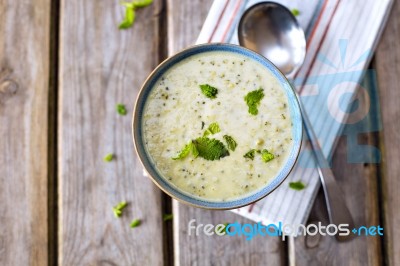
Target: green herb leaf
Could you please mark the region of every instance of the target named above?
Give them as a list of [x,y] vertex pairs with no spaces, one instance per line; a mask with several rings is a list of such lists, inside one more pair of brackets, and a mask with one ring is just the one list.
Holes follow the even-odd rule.
[[191,150],[192,152],[193,150],[193,145],[191,141],[190,143],[186,144],[184,148],[180,151],[178,155],[172,158],[173,160],[182,159],[188,156]]
[[107,162],[111,162],[114,158],[114,155],[111,153],[107,154],[105,157],[104,155],[103,161]]
[[199,156],[207,160],[219,160],[219,159],[229,155],[229,152],[222,142],[216,139],[212,139],[205,137],[201,137],[192,141],[192,142],[195,146],[198,152],[198,156]]
[[275,158],[274,154],[271,153],[267,150],[265,149],[261,151],[262,160],[265,162],[268,162]]
[[125,17],[123,21],[119,24],[119,29],[125,29],[129,28],[134,24],[135,18],[135,10],[132,4],[131,6],[130,3],[123,3],[123,4],[125,7]]
[[226,235],[227,231],[227,225],[228,227],[229,223],[224,223],[224,225],[223,223],[224,227],[219,227],[218,229],[218,233],[220,233],[222,235]]
[[215,99],[218,92],[218,89],[207,84],[202,84],[204,85],[200,85],[200,88],[203,94],[207,97],[211,99]]
[[244,98],[244,99],[248,106],[249,107],[248,112],[253,115],[257,115],[258,113],[258,107],[260,103],[264,96],[263,89],[260,88],[260,89],[249,92]]
[[237,147],[237,143],[232,137],[228,135],[224,135],[223,138],[226,141],[228,148],[229,149],[233,151],[235,151],[236,147]]
[[127,112],[126,108],[124,104],[117,104],[116,109],[118,113],[118,114],[122,115],[126,115],[127,113]]
[[291,11],[291,12],[295,17],[299,15],[300,15],[300,11],[296,8],[293,8]]
[[289,183],[289,187],[292,189],[297,190],[299,191],[304,189],[307,186],[300,181],[295,181],[297,182],[291,182]]
[[218,123],[214,122],[215,123],[210,124],[208,128],[204,133],[203,136],[206,136],[215,134],[221,131],[219,126]]
[[122,215],[122,210],[127,206],[127,202],[124,201],[117,204],[117,205],[113,207],[114,216],[118,218]]
[[168,221],[173,219],[173,214],[164,214],[163,217],[163,221],[165,221],[163,222]]
[[199,151],[198,151],[196,146],[192,143],[191,144],[191,151],[194,158],[197,158],[199,155]]
[[255,155],[256,151],[256,149],[252,149],[246,153],[243,157],[246,158],[253,160],[254,160]]
[[136,0],[132,2],[134,8],[142,8],[147,6],[151,4],[152,4],[153,0]]
[[130,223],[130,227],[133,228],[134,228],[140,225],[141,224],[141,220],[140,219],[136,219],[134,220]]

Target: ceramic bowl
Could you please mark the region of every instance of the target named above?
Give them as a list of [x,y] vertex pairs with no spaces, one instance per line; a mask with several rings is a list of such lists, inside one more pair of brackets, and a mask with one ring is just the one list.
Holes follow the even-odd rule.
[[[231,209],[241,207],[257,201],[266,196],[279,186],[289,174],[296,162],[300,150],[302,139],[302,120],[298,100],[289,81],[286,78],[271,62],[261,55],[255,52],[240,46],[229,44],[213,43],[194,46],[181,51],[162,62],[148,77],[144,83],[138,95],[133,115],[133,134],[135,147],[139,158],[152,181],[161,189],[166,193],[175,199],[193,206],[209,209]],[[293,123],[292,132],[293,145],[287,160],[279,173],[268,183],[262,188],[252,193],[234,200],[218,202],[214,201],[210,201],[196,197],[182,191],[169,182],[155,166],[150,155],[146,149],[143,138],[143,112],[147,98],[155,84],[168,69],[186,58],[211,51],[220,51],[236,53],[256,61],[260,63],[276,77],[281,84],[285,92],[288,99],[288,105]]]

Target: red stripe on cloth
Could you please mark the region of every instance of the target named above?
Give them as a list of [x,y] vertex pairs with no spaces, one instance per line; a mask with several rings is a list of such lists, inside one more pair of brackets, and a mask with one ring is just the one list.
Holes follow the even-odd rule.
[[313,67],[315,63],[318,52],[322,46],[326,37],[328,31],[331,25],[331,23],[335,15],[339,5],[340,1],[337,1],[337,2],[332,13],[322,37],[319,43],[318,44],[316,52],[314,55],[309,68],[308,69],[305,76],[306,78],[305,78],[301,87],[299,91],[299,95],[302,92],[305,86],[304,86],[306,81],[307,77],[309,77],[311,70]]
[[216,24],[215,25],[211,35],[210,36],[207,42],[210,43],[222,19],[229,2],[229,0],[226,0],[224,7],[218,19]]
[[316,21],[312,31],[310,34],[309,39],[307,41],[307,51],[309,47],[309,45],[312,41],[317,28],[319,24],[326,7],[329,0],[326,0],[323,5]]
[[226,35],[230,29],[234,19],[235,18],[240,6],[241,6],[241,5],[243,1],[244,0],[239,0],[241,1],[237,1],[237,3],[235,7],[234,11],[231,16],[229,20],[228,25],[225,30],[221,39],[221,41],[222,43],[225,39]]
[[249,205],[248,212],[251,213],[254,207],[255,203],[251,203],[253,204]]

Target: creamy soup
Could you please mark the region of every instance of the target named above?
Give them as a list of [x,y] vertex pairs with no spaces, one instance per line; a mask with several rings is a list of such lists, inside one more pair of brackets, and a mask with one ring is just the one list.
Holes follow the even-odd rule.
[[159,172],[174,186],[191,196],[212,201],[225,201],[241,198],[266,186],[279,172],[287,159],[293,144],[292,137],[292,125],[286,93],[273,74],[259,63],[239,54],[219,51],[204,53],[187,58],[170,68],[155,84],[145,104],[143,116],[143,132],[146,148]]

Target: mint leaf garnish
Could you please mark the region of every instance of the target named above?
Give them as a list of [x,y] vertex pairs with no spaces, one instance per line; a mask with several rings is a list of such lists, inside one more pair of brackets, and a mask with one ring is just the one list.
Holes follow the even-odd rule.
[[119,28],[120,29],[125,29],[129,28],[134,24],[135,18],[135,12],[137,8],[141,8],[145,7],[149,5],[154,1],[152,0],[136,0],[132,2],[122,2],[121,5],[122,5],[126,8],[125,11],[125,15],[124,20],[120,23]]
[[192,141],[192,142],[195,146],[198,152],[198,156],[203,158],[207,160],[218,160],[224,157],[229,155],[229,152],[225,146],[222,142],[216,139],[212,139],[205,137],[201,137]]
[[182,159],[188,156],[191,150],[192,152],[193,148],[193,145],[191,141],[190,143],[186,144],[184,148],[180,151],[178,155],[172,158],[173,160]]
[[152,4],[153,0],[136,0],[132,2],[133,7],[136,8],[142,8],[147,6],[151,4]]
[[204,133],[203,136],[206,136],[215,134],[221,131],[219,125],[215,122],[211,124],[210,124],[208,128]]
[[117,205],[113,207],[113,210],[115,217],[119,218],[122,214],[122,210],[127,206],[127,202],[124,201],[117,204]]
[[116,105],[116,109],[118,113],[118,114],[122,115],[126,115],[127,113],[127,112],[126,108],[124,104],[118,104]]
[[111,153],[107,154],[103,159],[103,161],[107,162],[111,162],[114,158],[114,155]]
[[275,158],[274,154],[271,153],[267,150],[265,149],[261,151],[262,160],[265,162],[268,162]]
[[135,219],[131,222],[130,227],[133,228],[134,228],[140,225],[141,224],[141,220],[137,219]]
[[168,221],[173,219],[173,214],[164,214],[163,217],[163,221],[165,221],[163,222]]
[[135,18],[135,10],[132,5],[129,5],[129,3],[125,3],[127,4],[124,4],[125,8],[125,15],[124,19],[119,25],[119,29],[125,29],[129,28],[134,24]]
[[291,12],[293,15],[293,16],[297,17],[296,16],[300,15],[300,11],[296,8],[293,8],[291,11]]
[[252,149],[246,153],[243,157],[246,158],[253,160],[254,160],[255,155],[256,151],[256,149]]
[[200,85],[200,88],[203,94],[207,97],[211,99],[215,99],[218,92],[218,89],[207,84],[202,84],[204,85]]
[[248,106],[248,112],[253,115],[257,115],[258,113],[258,107],[260,103],[264,96],[263,88],[262,90],[260,87],[260,89],[249,92],[244,98],[245,101]]
[[306,186],[305,184],[300,181],[295,181],[297,182],[291,182],[290,181],[289,186],[291,189],[298,190],[298,191],[303,190]]
[[235,151],[236,147],[237,147],[237,143],[232,137],[228,135],[224,135],[223,138],[227,144],[228,148],[229,149],[233,151]]

